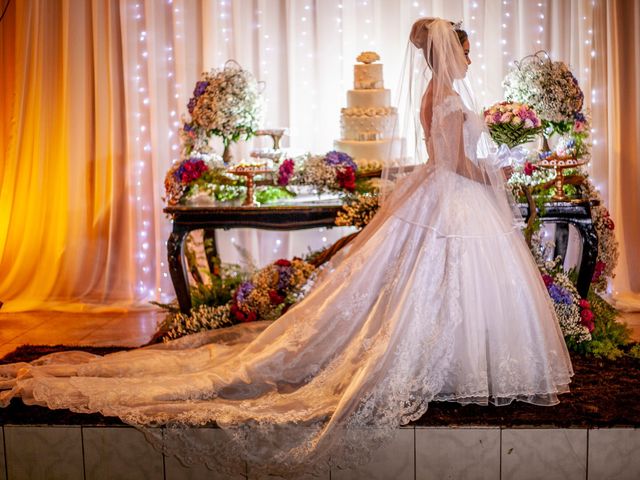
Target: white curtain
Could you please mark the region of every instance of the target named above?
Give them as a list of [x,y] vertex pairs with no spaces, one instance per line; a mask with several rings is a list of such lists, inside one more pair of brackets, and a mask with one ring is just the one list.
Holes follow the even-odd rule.
[[[555,59],[567,61],[576,73],[592,109],[595,145],[591,171],[607,202],[623,194],[617,182],[623,172],[611,165],[611,157],[620,154],[606,126],[612,112],[604,102],[621,91],[611,73],[616,51],[614,18],[629,21],[619,10],[630,7],[637,19],[637,3],[596,0],[129,0],[27,0],[12,3],[1,28],[5,45],[15,45],[15,54],[0,57],[11,79],[3,80],[12,101],[2,101],[2,171],[0,231],[0,301],[6,302],[3,311],[39,308],[76,308],[143,305],[150,299],[166,300],[174,293],[168,277],[165,244],[171,225],[162,212],[163,174],[178,157],[177,129],[199,72],[234,59],[264,81],[267,106],[265,127],[287,126],[291,135],[283,143],[294,151],[327,152],[339,136],[339,114],[352,83],[352,66],[359,52],[373,49],[381,55],[387,87],[395,93],[410,24],[419,16],[439,16],[462,22],[470,35],[476,92],[485,106],[502,98],[501,81],[513,61],[544,48]],[[249,230],[222,232],[218,238],[223,260],[237,260],[236,242],[248,247],[259,265],[329,244],[345,231],[315,230],[290,234]],[[632,266],[637,250],[637,232],[630,226],[639,209],[637,194],[625,209],[611,208],[621,230],[622,265],[615,285],[621,296],[640,292],[640,281]],[[38,174],[48,167],[50,161],[65,181],[46,191],[60,193],[55,204],[46,206],[61,218],[53,225],[36,212]],[[38,130],[41,143],[25,144],[25,134],[36,129],[33,118],[61,118]],[[236,146],[234,156],[245,158],[252,147],[266,145],[263,139]],[[35,102],[25,117],[24,102],[36,92],[58,102]],[[613,17],[611,3],[621,6]],[[24,231],[34,232],[25,243]]]

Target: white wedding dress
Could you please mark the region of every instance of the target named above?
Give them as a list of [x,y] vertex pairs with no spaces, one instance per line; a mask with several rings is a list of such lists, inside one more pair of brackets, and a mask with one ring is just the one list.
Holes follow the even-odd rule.
[[[518,400],[545,405],[557,404],[557,394],[567,392],[573,368],[548,294],[520,231],[485,185],[452,172],[436,173],[438,135],[448,133],[447,121],[464,111],[464,146],[471,159],[482,128],[482,120],[463,106],[458,96],[451,96],[433,112],[434,135],[426,134],[428,147],[436,157],[400,181],[379,212],[345,252],[329,265],[306,298],[273,323],[258,322],[189,336],[166,344],[101,357],[79,352],[54,354],[33,363],[0,366],[0,405],[18,396],[26,403],[115,416],[142,429],[153,443],[187,462],[204,462],[219,468],[244,470],[245,460],[253,473],[296,475],[303,471],[362,462],[401,425],[423,416],[430,402],[445,400],[503,405]],[[227,436],[225,441],[205,442],[192,427],[215,422]]]

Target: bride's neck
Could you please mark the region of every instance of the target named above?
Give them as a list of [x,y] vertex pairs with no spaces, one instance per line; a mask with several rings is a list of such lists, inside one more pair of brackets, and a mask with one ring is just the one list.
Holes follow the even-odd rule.
[[440,93],[444,93],[447,95],[458,94],[454,89],[452,84],[447,82],[439,82],[434,79],[432,79],[427,89],[427,90],[431,96],[435,90]]

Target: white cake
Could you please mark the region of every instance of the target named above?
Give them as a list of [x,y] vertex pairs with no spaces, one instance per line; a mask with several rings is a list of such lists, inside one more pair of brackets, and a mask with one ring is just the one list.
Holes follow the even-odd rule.
[[334,148],[350,155],[357,162],[383,162],[401,157],[404,149],[404,139],[398,138],[397,125],[397,109],[391,106],[390,97],[390,90],[384,88],[382,64],[373,62],[380,58],[376,54],[367,52],[358,57],[358,61],[368,63],[359,63],[354,65],[354,89],[347,91],[347,108],[341,108],[341,139],[334,142]]

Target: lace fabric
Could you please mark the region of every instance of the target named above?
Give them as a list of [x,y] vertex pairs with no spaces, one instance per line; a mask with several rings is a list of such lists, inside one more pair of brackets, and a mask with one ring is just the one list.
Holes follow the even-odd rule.
[[[260,322],[192,335],[169,343],[100,357],[76,352],[50,355],[32,364],[0,365],[0,406],[19,396],[25,403],[115,416],[141,429],[158,450],[178,456],[185,464],[202,463],[229,473],[250,473],[251,478],[272,475],[290,477],[363,463],[403,425],[424,415],[431,400],[503,405],[517,400],[544,405],[557,404],[557,394],[566,392],[573,373],[567,349],[550,300],[525,243],[505,211],[506,200],[497,198],[493,188],[449,168],[438,171],[440,156],[450,155],[437,142],[447,131],[461,129],[460,145],[469,157],[480,134],[476,117],[454,95],[433,110],[433,120],[425,134],[434,160],[400,179],[369,226],[327,266],[306,298],[273,323]],[[217,425],[215,438],[199,427]]]

